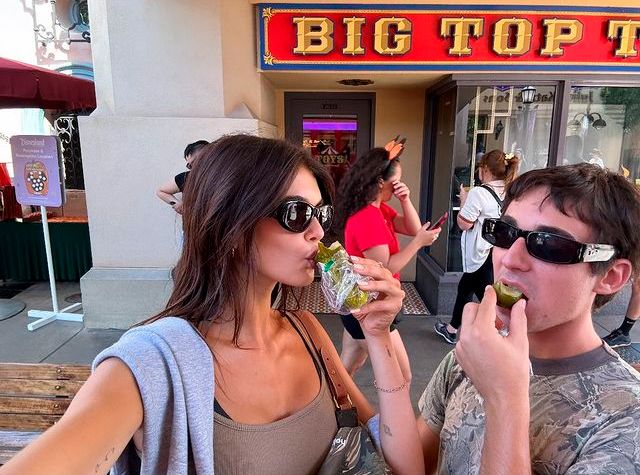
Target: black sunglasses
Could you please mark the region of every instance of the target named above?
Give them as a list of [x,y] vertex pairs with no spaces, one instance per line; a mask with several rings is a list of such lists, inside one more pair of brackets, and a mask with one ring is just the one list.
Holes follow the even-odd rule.
[[523,230],[499,219],[489,218],[484,221],[482,229],[482,236],[489,243],[499,248],[508,249],[521,237],[525,240],[526,248],[530,255],[543,261],[556,264],[573,264],[583,262],[601,262],[610,260],[616,253],[615,247],[607,244],[585,244],[563,236],[543,231],[529,231]]
[[332,205],[323,205],[316,207],[302,200],[287,200],[280,205],[272,215],[284,229],[296,233],[304,232],[310,225],[313,218],[317,218],[321,226],[325,232],[329,230],[333,219],[334,210]]

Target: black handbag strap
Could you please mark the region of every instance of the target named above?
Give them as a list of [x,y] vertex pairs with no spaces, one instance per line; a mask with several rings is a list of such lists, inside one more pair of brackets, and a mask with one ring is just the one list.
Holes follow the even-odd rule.
[[491,194],[498,204],[499,206],[500,211],[502,211],[503,202],[493,188],[486,184],[481,184],[480,187],[486,190]]

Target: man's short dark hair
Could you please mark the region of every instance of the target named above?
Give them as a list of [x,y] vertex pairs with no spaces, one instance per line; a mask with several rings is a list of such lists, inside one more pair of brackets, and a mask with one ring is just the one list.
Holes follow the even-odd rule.
[[[593,242],[614,245],[618,253],[609,261],[591,263],[593,274],[602,274],[608,269],[615,258],[624,258],[631,261],[633,268],[632,275],[637,276],[640,264],[640,234],[637,230],[640,223],[640,193],[630,182],[621,175],[595,165],[583,164],[560,166],[534,170],[521,174],[507,189],[503,209],[507,209],[512,200],[518,200],[535,189],[545,188],[549,191],[545,199],[550,199],[556,208],[565,215],[578,218],[590,227],[593,233]],[[594,309],[599,308],[613,298],[614,294],[609,295],[597,295],[594,304]]]
[[193,154],[201,148],[209,143],[208,141],[204,140],[198,140],[197,142],[191,143],[187,145],[184,151],[184,158],[186,159],[188,156]]

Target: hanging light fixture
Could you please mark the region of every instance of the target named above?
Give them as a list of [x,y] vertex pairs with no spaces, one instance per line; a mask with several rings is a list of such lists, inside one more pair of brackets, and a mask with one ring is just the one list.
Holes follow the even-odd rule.
[[523,104],[533,104],[536,93],[536,88],[532,86],[526,86],[521,90],[522,100]]
[[[573,130],[577,130],[581,128],[584,120],[586,129],[590,124],[595,130],[600,130],[607,126],[606,121],[602,117],[600,113],[594,112],[587,112],[585,113],[577,113],[572,120],[568,123],[568,127]],[[597,116],[598,118],[594,117]]]
[[370,79],[345,79],[337,81],[338,84],[349,86],[363,86],[370,85],[374,84],[374,81]]
[[607,126],[606,122],[599,113],[595,112],[590,115],[593,117],[596,115],[598,116],[598,119],[593,120],[592,125],[594,129],[599,130]]

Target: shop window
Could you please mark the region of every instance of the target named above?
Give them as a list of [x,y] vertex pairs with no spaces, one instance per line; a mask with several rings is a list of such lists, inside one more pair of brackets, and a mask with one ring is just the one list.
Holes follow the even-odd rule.
[[589,87],[575,86],[571,88],[568,113],[563,164],[573,164],[585,162],[592,163],[621,173],[640,186],[640,88],[618,87]]
[[551,129],[556,91],[554,86],[507,85],[509,86],[463,86],[458,88],[458,94],[455,123],[455,141],[453,153],[453,175],[451,185],[451,217],[447,249],[446,270],[458,272],[462,270],[460,245],[461,231],[455,223],[460,206],[458,195],[460,186],[471,187],[479,185],[476,166],[483,154],[495,149],[514,154],[520,158],[519,174],[529,170],[547,167],[549,160]]

